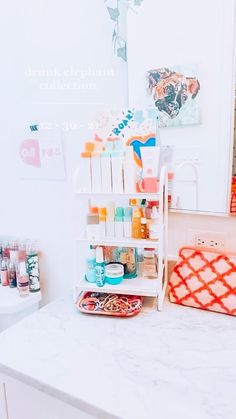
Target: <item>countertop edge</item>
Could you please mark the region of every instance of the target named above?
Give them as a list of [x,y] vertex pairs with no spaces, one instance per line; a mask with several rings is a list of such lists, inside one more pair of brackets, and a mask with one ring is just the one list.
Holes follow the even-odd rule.
[[74,397],[45,383],[41,382],[22,373],[4,365],[4,364],[0,363],[0,373],[7,375],[12,378],[22,382],[24,384],[31,386],[37,390],[56,399],[68,404],[75,408],[79,409],[86,413],[96,417],[100,419],[123,419],[119,416],[117,416],[102,409],[86,402],[80,399]]

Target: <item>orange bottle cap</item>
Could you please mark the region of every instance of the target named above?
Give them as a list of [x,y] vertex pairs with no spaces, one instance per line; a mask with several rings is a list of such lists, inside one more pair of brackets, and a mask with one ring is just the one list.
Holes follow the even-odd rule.
[[130,199],[130,205],[132,206],[136,206],[137,204],[137,200],[135,199]]
[[107,216],[105,215],[107,215],[107,211],[106,207],[100,207],[99,210],[99,214]]
[[91,142],[86,142],[85,145],[85,150],[86,152],[90,152],[90,153],[94,151],[94,144]]
[[90,210],[90,214],[98,214],[98,207],[91,207]]
[[90,158],[91,157],[91,153],[87,152],[83,152],[80,154],[82,158]]

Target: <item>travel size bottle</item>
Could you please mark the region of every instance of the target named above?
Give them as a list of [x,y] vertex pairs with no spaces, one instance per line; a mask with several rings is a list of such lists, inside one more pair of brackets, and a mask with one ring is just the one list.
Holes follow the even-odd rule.
[[7,286],[9,285],[8,274],[8,262],[7,258],[4,257],[2,260],[1,265],[1,280],[2,286]]
[[25,297],[29,295],[29,276],[27,272],[26,265],[27,264],[23,261],[20,261],[18,265],[17,284],[18,289],[21,297]]
[[150,227],[149,236],[150,240],[158,240],[158,226],[159,214],[156,206],[155,205],[152,209],[151,216],[150,224],[149,229]]
[[106,237],[106,219],[107,211],[105,207],[101,207],[103,208],[99,208],[99,226],[100,234],[100,238],[102,238]]
[[15,263],[10,260],[8,267],[8,279],[10,288],[14,288],[17,287],[16,270]]
[[148,234],[147,233],[147,219],[144,217],[142,217],[141,220],[141,225],[140,229],[141,235],[141,239],[147,239]]
[[131,238],[132,236],[132,207],[126,207],[124,210],[124,237],[127,238]]
[[96,282],[97,286],[101,287],[104,286],[105,282],[105,265],[103,252],[103,248],[101,247],[97,247],[96,250],[96,263],[95,270]]
[[30,243],[27,247],[27,253],[26,260],[27,272],[29,276],[29,286],[30,292],[35,292],[40,291],[40,280],[39,265],[38,252],[37,248],[36,243]]
[[116,208],[115,217],[115,237],[118,238],[123,238],[124,236],[124,223],[123,225],[124,217],[124,210],[122,207],[118,207]]
[[95,271],[96,265],[96,254],[95,250],[91,245],[90,247],[87,254],[86,261],[86,273],[85,277],[87,281],[91,283],[95,283],[96,281],[96,275]]
[[141,208],[137,208],[133,210],[132,225],[132,238],[137,239],[141,239],[141,219],[143,215],[142,210]]

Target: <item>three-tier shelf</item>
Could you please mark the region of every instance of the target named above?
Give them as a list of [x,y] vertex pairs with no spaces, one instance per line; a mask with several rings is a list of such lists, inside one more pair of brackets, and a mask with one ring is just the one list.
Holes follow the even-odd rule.
[[[75,299],[81,293],[87,291],[118,294],[135,295],[157,298],[157,308],[160,312],[162,308],[166,290],[168,277],[167,243],[168,233],[168,175],[165,167],[161,168],[158,193],[113,193],[79,192],[79,182],[82,180],[79,175],[79,168],[75,171],[74,178],[74,192],[78,198],[86,200],[89,207],[92,199],[105,200],[117,202],[126,199],[145,199],[151,201],[159,201],[159,207],[158,241],[151,240],[126,238],[108,238],[104,237],[99,239],[93,240],[86,238],[85,223],[81,222],[82,227],[79,236],[76,240],[75,259],[75,273],[76,277],[75,284]],[[149,248],[153,248],[157,249],[158,259],[158,274],[157,278],[153,279],[144,278],[139,276],[131,279],[125,279],[118,285],[114,285],[106,284],[102,287],[98,287],[95,283],[89,283],[85,278],[85,246],[93,245],[123,247]]]

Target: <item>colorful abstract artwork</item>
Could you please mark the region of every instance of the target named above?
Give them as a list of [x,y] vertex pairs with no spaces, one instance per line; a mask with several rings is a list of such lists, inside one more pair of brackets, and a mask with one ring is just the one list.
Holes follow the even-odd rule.
[[148,89],[147,90],[148,94],[152,96],[157,111],[158,123],[159,127],[166,127],[179,126],[191,124],[200,124],[200,116],[198,99],[200,88],[200,83],[196,75],[196,66],[183,66],[179,67],[162,67],[147,71]]

